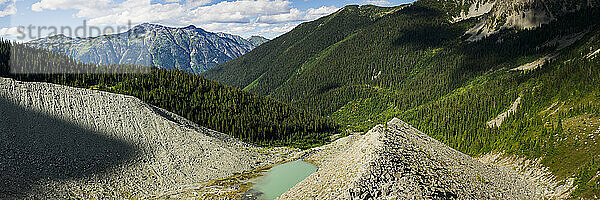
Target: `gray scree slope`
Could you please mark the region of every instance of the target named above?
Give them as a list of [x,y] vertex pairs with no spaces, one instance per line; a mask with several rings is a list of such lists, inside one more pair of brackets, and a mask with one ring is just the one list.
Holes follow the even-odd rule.
[[44,83],[29,83],[0,78],[0,199],[11,198],[102,198],[147,197],[174,190],[184,185],[230,176],[234,173],[252,169],[273,159],[271,156],[258,152],[264,150],[225,135],[196,125],[178,116],[147,104],[134,97],[84,89],[73,88]]
[[540,192],[532,184],[519,178],[516,174],[483,163],[457,151],[431,138],[402,121],[394,119],[385,127],[381,125],[377,126],[364,135],[354,135],[338,140],[331,144],[312,150],[306,159],[320,166],[317,172],[311,175],[278,198],[281,199],[540,199]]

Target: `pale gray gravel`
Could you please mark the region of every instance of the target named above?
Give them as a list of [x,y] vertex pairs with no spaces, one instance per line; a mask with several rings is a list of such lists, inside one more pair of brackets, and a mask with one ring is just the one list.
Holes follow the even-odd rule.
[[394,119],[385,126],[381,125],[377,126],[364,135],[353,135],[339,140],[329,145],[311,150],[306,160],[310,161],[319,165],[319,169],[314,173],[285,193],[278,199],[537,199],[541,197],[531,182],[522,179],[515,173],[485,164],[453,149],[429,137],[401,120]]
[[272,155],[269,150],[253,146],[224,134],[200,127],[181,117],[144,103],[138,99],[133,97],[91,90],[74,88],[45,83],[28,83],[0,77],[0,199],[11,198],[75,198],[94,199],[131,197],[140,198],[154,196],[192,184],[229,176],[236,172],[240,172],[283,160],[279,157]]

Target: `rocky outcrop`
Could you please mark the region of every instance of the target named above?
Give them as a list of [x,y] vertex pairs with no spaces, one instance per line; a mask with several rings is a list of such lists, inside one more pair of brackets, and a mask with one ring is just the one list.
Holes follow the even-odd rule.
[[573,185],[575,178],[571,177],[563,181],[554,176],[550,170],[542,164],[542,158],[531,160],[524,157],[495,152],[490,152],[477,158],[479,160],[484,163],[496,166],[501,170],[505,170],[509,173],[516,173],[519,177],[532,183],[536,189],[538,194],[542,194],[542,199],[568,199],[573,191],[578,187]]
[[314,149],[306,159],[319,165],[318,171],[308,177],[283,195],[278,199],[538,199],[542,194],[528,181],[520,178],[516,173],[483,163],[451,148],[431,138],[402,121],[394,119],[385,126],[381,125],[377,126],[364,135],[355,135],[344,138],[326,146]]
[[481,1],[469,2],[461,1],[460,4],[462,6],[468,6],[468,9],[464,9],[460,11],[459,15],[452,18],[452,22],[457,22],[468,19],[478,17],[484,15],[488,13],[493,9],[495,4],[496,4],[496,1],[491,0],[489,1]]
[[453,17],[452,21],[455,22],[475,17],[481,17],[479,23],[466,32],[470,35],[469,40],[472,41],[479,40],[504,29],[514,28],[517,29],[532,29],[548,23],[567,13],[574,12],[589,7],[596,7],[598,4],[598,0],[456,0],[457,5],[463,7],[457,16]]
[[486,123],[488,128],[498,128],[503,124],[504,120],[510,116],[512,114],[516,113],[519,105],[520,105],[522,99],[523,98],[519,97],[513,102],[508,110],[500,114],[495,118],[487,122]]
[[600,49],[597,50],[593,52],[591,52],[588,54],[586,56],[587,59],[592,59],[596,57],[596,56],[600,54]]
[[212,33],[193,26],[181,28],[174,28],[145,23],[134,27],[128,31],[123,33],[86,38],[75,38],[59,35],[39,39],[28,42],[30,46],[52,50],[68,55],[77,60],[88,63],[107,64],[132,64],[161,67],[171,69],[175,68],[193,72],[201,73],[213,67],[243,55],[259,45],[256,41],[250,41],[238,36],[222,33]]
[[252,169],[282,160],[270,155],[268,150],[250,145],[224,134],[200,127],[181,117],[147,104],[134,97],[84,89],[74,88],[44,83],[29,83],[0,78],[0,199],[20,198],[67,199],[79,198],[88,199],[106,199],[141,198],[152,196],[175,190],[183,186],[233,175],[234,173]]

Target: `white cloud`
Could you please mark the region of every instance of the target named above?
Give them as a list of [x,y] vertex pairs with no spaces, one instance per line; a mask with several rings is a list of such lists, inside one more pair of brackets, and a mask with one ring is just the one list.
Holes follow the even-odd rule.
[[240,35],[240,33],[244,33],[255,32],[258,26],[258,24],[245,23],[210,23],[208,24],[203,24],[202,27],[204,29],[211,32],[223,32],[230,33],[238,35]]
[[77,11],[75,17],[87,19],[90,25],[125,25],[129,23],[136,24],[147,22],[176,26],[184,26],[193,24],[211,31],[218,31],[238,34],[243,31],[250,32],[259,32],[263,29],[276,30],[286,27],[290,29],[288,23],[312,20],[333,13],[339,9],[335,7],[328,7],[312,8],[302,11],[292,7],[290,0],[244,0],[224,1],[210,5],[213,0],[166,0],[162,3],[157,3],[150,0],[128,0],[118,3],[113,0],[41,0],[31,6],[33,11],[56,10],[64,10],[73,9]]
[[263,29],[259,31],[260,34],[271,35],[279,35],[290,31],[298,25],[298,23],[289,23],[285,24],[282,24]]
[[384,0],[369,0],[365,1],[365,4],[380,5],[391,5],[392,3],[388,1]]
[[205,24],[201,27],[204,29],[211,32],[224,32],[243,36],[247,37],[251,35],[261,35],[269,38],[273,38],[282,34],[288,32],[297,26],[300,22],[290,22],[288,23],[273,24],[265,23],[215,23]]
[[[162,21],[179,16],[185,11],[185,7],[191,5],[187,4],[172,3],[160,4],[151,4],[151,0],[130,0],[120,3],[116,3],[112,0],[42,0],[32,5],[32,10],[40,12],[46,10],[66,10],[73,9],[78,11],[75,15],[76,17],[89,19],[91,25],[123,25],[130,21],[134,23],[151,22],[157,22]],[[208,1],[204,1],[204,3],[209,3]]]
[[225,1],[214,5],[195,8],[188,16],[189,22],[195,23],[218,22],[227,23],[225,22],[236,23],[246,23],[251,21],[259,16],[270,15],[277,15],[287,13],[292,9],[290,6],[291,2],[279,0],[260,0],[256,1],[252,0],[240,0],[229,2]]
[[337,11],[338,9],[338,8],[333,6],[327,7],[328,6],[323,6],[315,9],[313,8],[308,9],[305,18],[307,20],[312,20],[328,15],[333,13]]
[[0,17],[3,17],[16,14],[17,13],[16,2],[18,0],[0,0]]
[[[146,22],[154,22],[169,23],[173,20],[180,20],[187,11],[184,5],[176,3],[158,4],[151,4],[151,0],[128,0],[120,4],[111,5],[109,9],[105,9],[105,11],[99,11],[99,14],[95,11],[89,12],[81,12],[77,13],[77,17],[84,18],[88,18],[91,25],[125,25],[130,22],[136,24]],[[178,23],[177,25],[182,25]]]
[[25,35],[24,29],[19,30],[19,27],[7,27],[3,28],[0,28],[0,37],[8,38],[10,39],[21,38],[25,36],[24,33]]
[[319,8],[310,8],[304,12],[294,8],[290,9],[290,11],[286,13],[274,15],[267,15],[258,17],[258,22],[267,23],[282,23],[286,22],[305,21],[315,20],[316,19],[323,16],[328,15],[338,10],[338,8],[332,6],[332,7],[323,6]]
[[266,23],[279,23],[286,22],[303,20],[305,13],[295,8],[289,10],[289,12],[280,14],[272,15],[268,15],[260,16],[257,18],[257,22]]

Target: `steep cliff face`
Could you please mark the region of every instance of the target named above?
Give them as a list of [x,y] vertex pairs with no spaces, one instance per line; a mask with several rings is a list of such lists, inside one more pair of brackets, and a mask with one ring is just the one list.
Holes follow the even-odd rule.
[[200,73],[220,64],[240,56],[250,51],[258,45],[239,36],[222,33],[213,33],[191,26],[180,28],[174,28],[145,23],[137,26],[124,33],[88,38],[73,38],[61,35],[38,39],[27,43],[33,47],[44,48],[66,54],[78,60],[90,63],[107,64],[126,64],[151,65],[163,68],[175,68],[193,72]]
[[260,46],[260,45],[265,43],[269,41],[270,40],[261,36],[252,36],[247,40],[249,41],[255,45],[256,46]]
[[181,117],[147,104],[134,97],[90,90],[67,87],[44,83],[28,83],[0,78],[0,199],[13,198],[37,199],[41,198],[60,199],[107,199],[144,198],[159,195],[166,191],[172,191],[182,186],[229,176],[236,172],[253,169],[277,160],[263,149],[255,147],[221,133],[200,127]]
[[599,5],[598,0],[460,0],[455,3],[462,7],[461,11],[457,16],[453,17],[453,21],[455,22],[475,17],[481,17],[479,23],[466,33],[472,36],[468,40],[478,40],[482,38],[495,33],[503,29],[511,28],[522,29],[528,29],[535,28],[548,23],[565,14],[578,11],[582,9],[597,7]]

